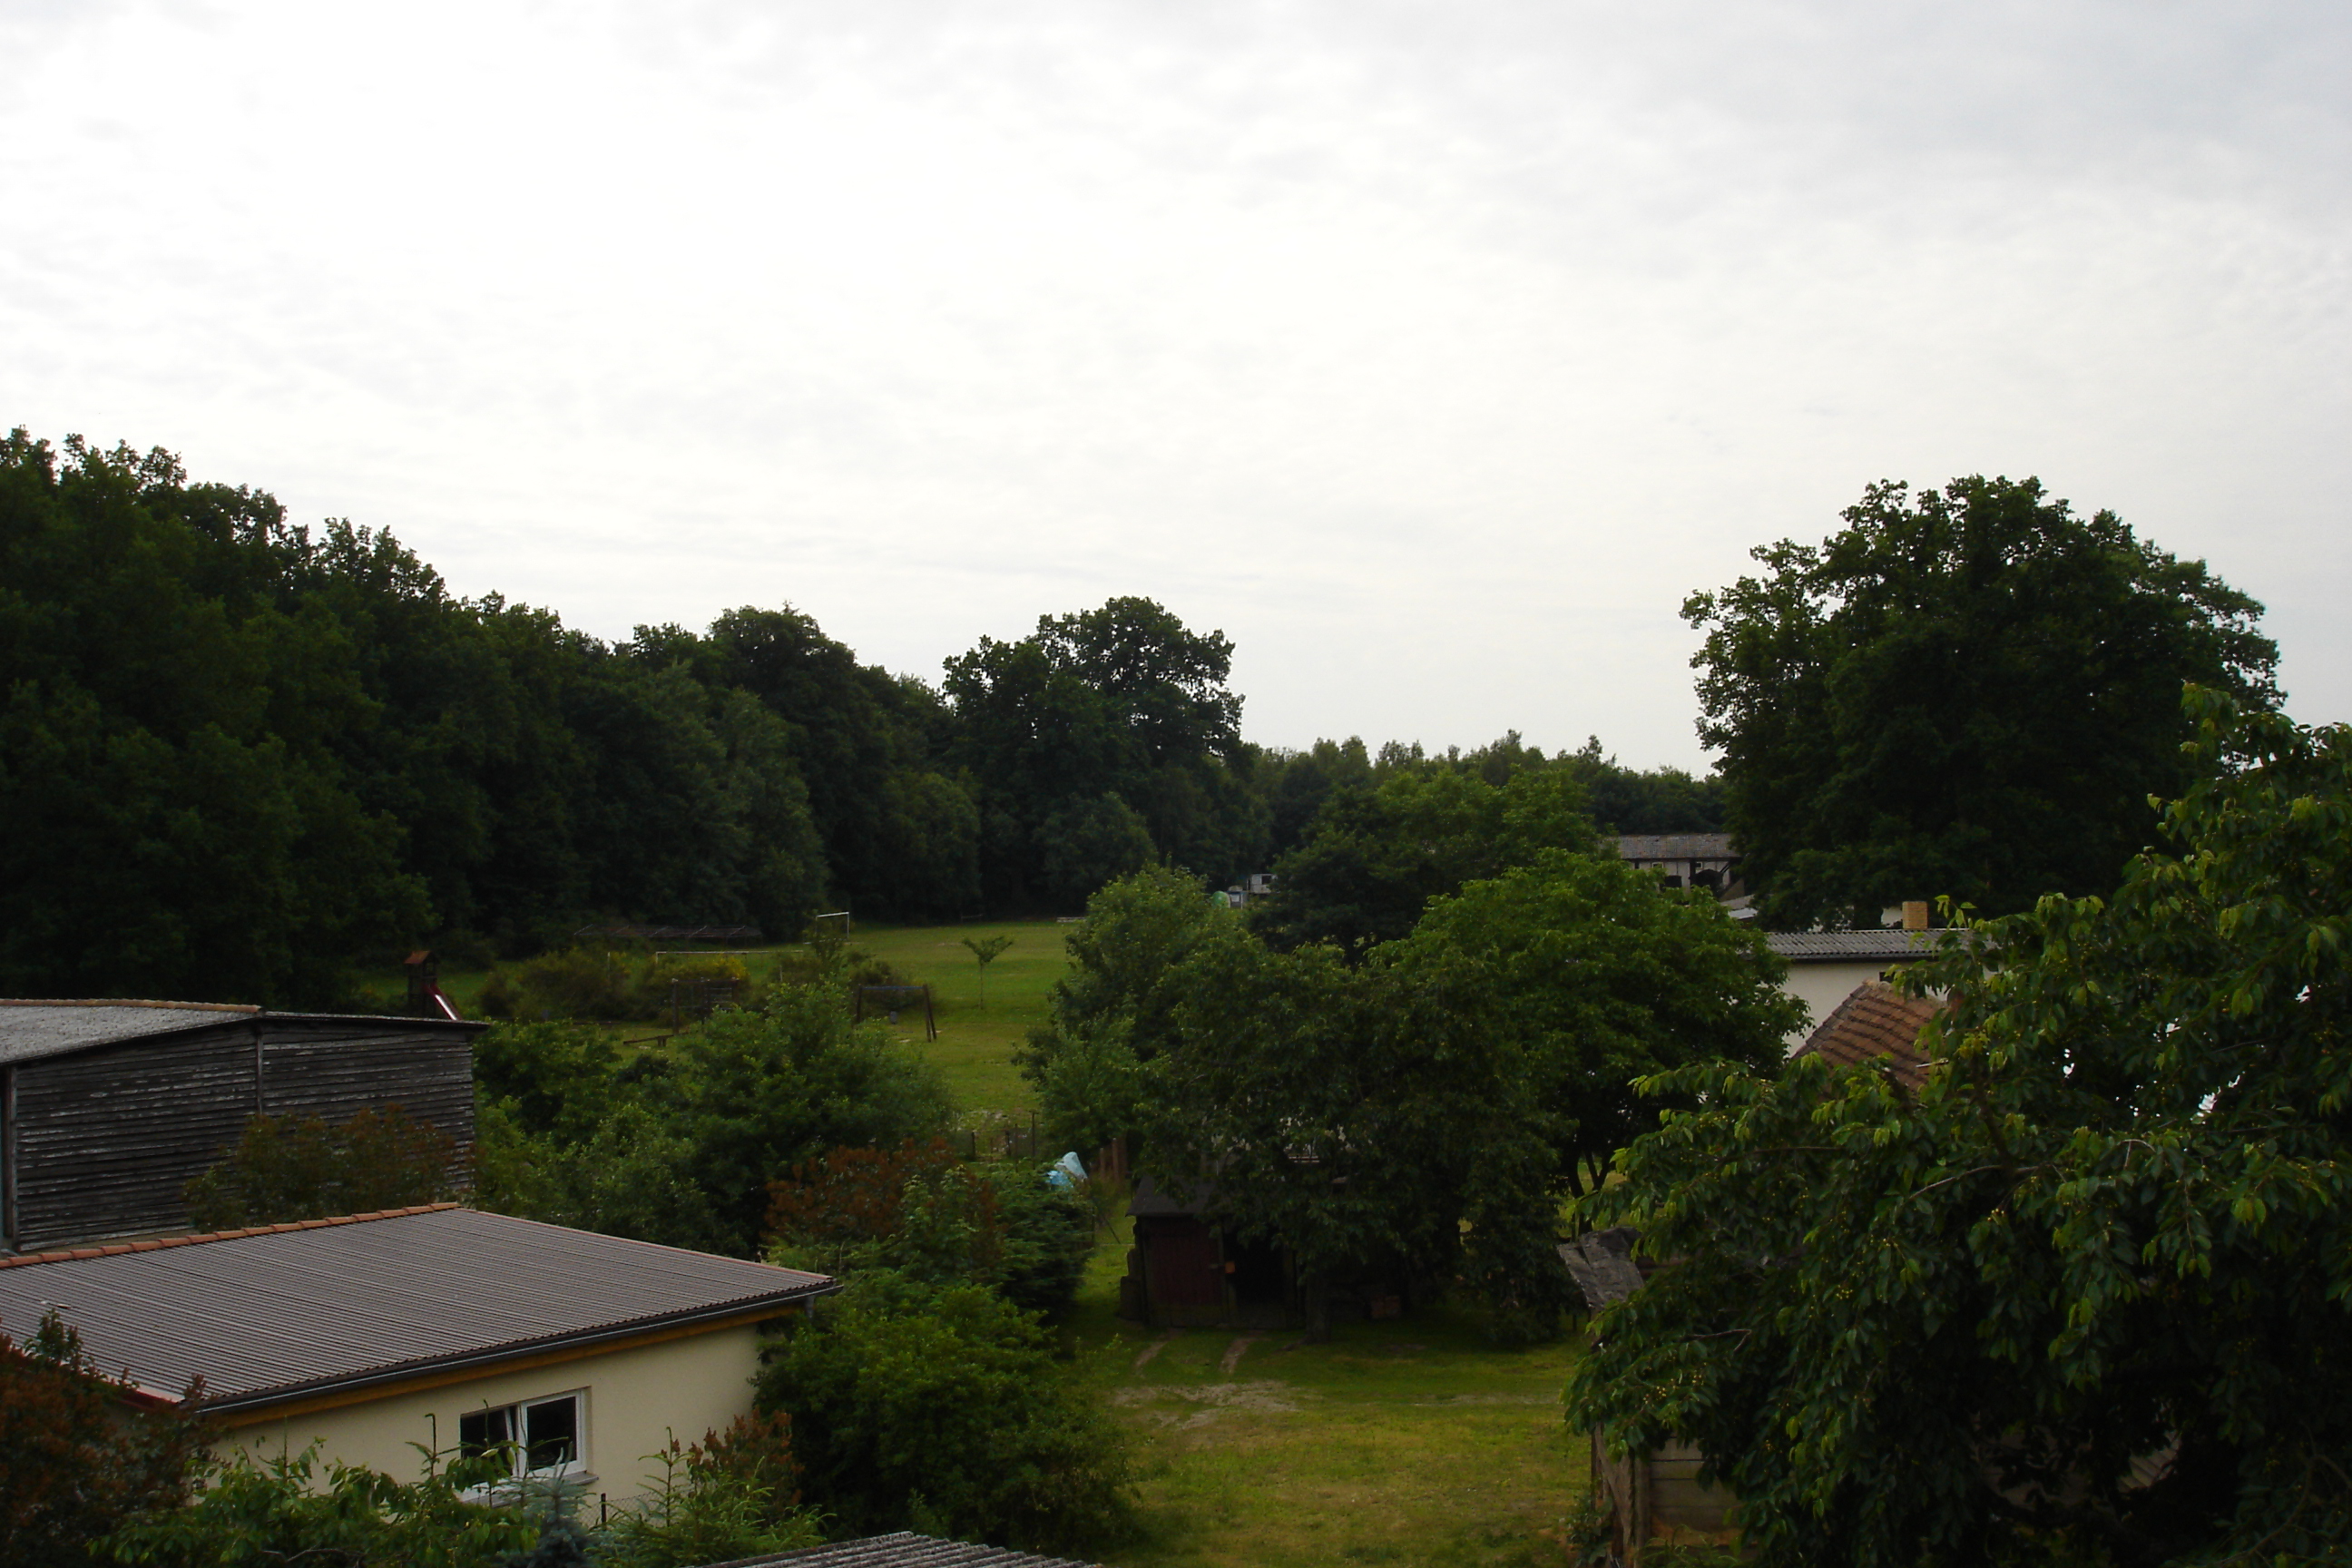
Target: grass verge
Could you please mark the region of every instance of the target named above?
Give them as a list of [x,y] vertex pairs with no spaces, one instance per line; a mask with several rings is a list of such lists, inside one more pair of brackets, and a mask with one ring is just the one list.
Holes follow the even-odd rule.
[[1441,1306],[1393,1321],[1340,1325],[1326,1345],[1302,1345],[1297,1331],[1159,1331],[1117,1321],[1111,1310],[1125,1250],[1122,1224],[1096,1257],[1072,1331],[1108,1399],[1138,1434],[1147,1539],[1107,1561],[1119,1568],[1282,1568],[1354,1563],[1506,1568],[1564,1562],[1562,1525],[1586,1489],[1582,1450],[1564,1426],[1558,1397],[1574,1351],[1570,1343],[1500,1351]]

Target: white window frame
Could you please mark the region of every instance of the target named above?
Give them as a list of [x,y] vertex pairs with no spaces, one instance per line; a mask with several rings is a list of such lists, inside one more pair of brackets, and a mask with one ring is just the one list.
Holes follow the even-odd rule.
[[[470,1490],[469,1495],[486,1497],[528,1484],[590,1479],[587,1465],[589,1404],[588,1390],[583,1387],[495,1405],[485,1404],[462,1412],[459,1418],[459,1451],[465,1452],[464,1428],[467,1418],[505,1413],[509,1418],[512,1469],[507,1478]],[[559,1463],[534,1468],[529,1465],[529,1413],[535,1408],[567,1403],[573,1407],[572,1452],[569,1458]]]

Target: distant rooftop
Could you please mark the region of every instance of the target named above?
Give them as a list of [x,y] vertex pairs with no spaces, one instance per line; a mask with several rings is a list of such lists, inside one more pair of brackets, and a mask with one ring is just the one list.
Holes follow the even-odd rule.
[[834,1288],[827,1277],[441,1205],[365,1215],[0,1258],[0,1327],[16,1338],[30,1332],[52,1304],[80,1335],[92,1361],[160,1399],[175,1400],[201,1375],[206,1408],[233,1410],[310,1394],[397,1382],[426,1372],[490,1364],[518,1355],[782,1310]]
[[1893,929],[1868,929],[1833,931],[1767,932],[1768,944],[1773,952],[1790,963],[1862,960],[1901,961],[1933,957],[1942,945],[1959,934],[1948,929],[1914,932]]
[[1727,834],[1683,834],[1679,835],[1631,835],[1616,837],[1615,842],[1619,858],[1630,862],[1709,860],[1732,860],[1739,858]]

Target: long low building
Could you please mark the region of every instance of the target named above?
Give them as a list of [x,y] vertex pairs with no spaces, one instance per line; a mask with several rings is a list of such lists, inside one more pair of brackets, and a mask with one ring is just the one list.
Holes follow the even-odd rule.
[[676,1438],[688,1444],[749,1413],[762,1329],[836,1287],[831,1278],[442,1205],[377,1214],[0,1258],[0,1330],[22,1339],[52,1310],[77,1332],[95,1365],[129,1381],[132,1399],[156,1406],[180,1405],[201,1379],[194,1405],[220,1426],[220,1444],[273,1457],[320,1443],[327,1458],[414,1479],[420,1444],[437,1453],[509,1447],[518,1477],[565,1483],[621,1501],[644,1493],[648,1459]]
[[29,1252],[89,1240],[155,1234],[187,1227],[186,1184],[221,1159],[256,1114],[319,1116],[331,1121],[394,1104],[450,1137],[462,1161],[474,1142],[471,1040],[488,1025],[445,1019],[289,1013],[234,1005],[101,999],[82,1001],[0,1001],[0,1250]]

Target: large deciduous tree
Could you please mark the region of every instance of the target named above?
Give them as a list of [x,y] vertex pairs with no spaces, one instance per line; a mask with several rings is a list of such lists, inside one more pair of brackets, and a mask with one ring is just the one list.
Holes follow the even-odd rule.
[[1564,769],[1521,770],[1496,786],[1470,771],[1450,767],[1401,770],[1371,790],[1349,789],[1334,795],[1323,809],[1306,842],[1277,863],[1275,894],[1251,910],[1251,926],[1279,947],[1328,941],[1351,956],[1411,931],[1429,900],[1528,861],[1546,849],[1590,850],[1595,838],[1581,784]]
[[1745,1539],[1767,1565],[2344,1562],[2352,1550],[2352,731],[2316,731],[2195,692],[2206,778],[2164,813],[2168,850],[2138,856],[2113,900],[2057,898],[1975,928],[1967,950],[1922,965],[1919,984],[1949,987],[1954,1002],[1927,1038],[1935,1065],[1916,1091],[1894,1076],[1800,1058],[1777,1080],[1723,1068],[1681,1069],[1653,1085],[1702,1099],[1619,1157],[1624,1180],[1583,1201],[1587,1224],[1633,1224],[1654,1258],[1678,1260],[1598,1320],[1596,1350],[1571,1374],[1570,1412],[1620,1447],[1695,1442],[1739,1498]]
[[[1088,874],[1131,869],[1135,837],[1125,818],[1138,818],[1154,852],[1221,879],[1246,870],[1265,842],[1265,808],[1242,777],[1253,756],[1238,737],[1241,699],[1226,687],[1233,647],[1221,632],[1193,633],[1170,611],[1150,600],[1128,595],[1080,614],[1042,617],[1034,635],[1012,643],[983,637],[975,647],[947,661],[945,689],[955,716],[957,757],[976,775],[982,795],[983,872],[992,899],[1014,901],[1041,894],[1072,906],[1095,886]],[[1115,855],[1064,853],[1066,837],[1078,828],[1118,849]]]
[[2032,480],[1974,478],[1914,495],[1904,484],[1877,483],[1843,514],[1846,527],[1821,546],[1784,541],[1754,552],[1768,572],[1688,599],[1683,615],[1707,634],[1698,655],[1701,738],[1722,752],[1730,822],[1769,920],[1784,927],[1873,913],[1888,902],[1948,894],[1994,913],[2021,910],[2045,891],[2081,896],[2106,889],[2147,838],[2147,797],[2184,789],[2180,684],[2195,680],[2267,705],[2276,648],[2254,630],[2262,607],[2193,561],[2181,561],[2140,539],[2110,511],[2082,518]]

